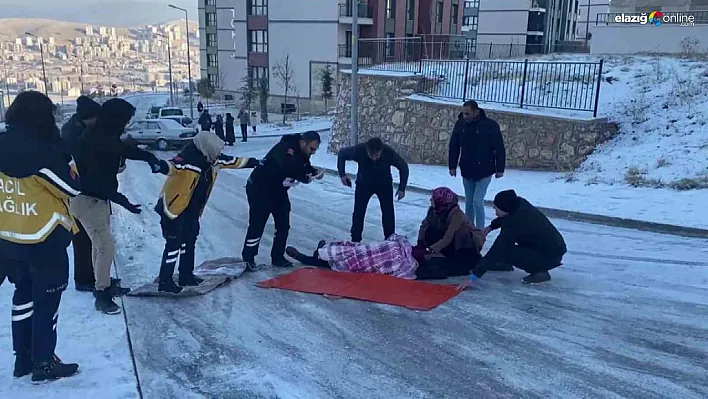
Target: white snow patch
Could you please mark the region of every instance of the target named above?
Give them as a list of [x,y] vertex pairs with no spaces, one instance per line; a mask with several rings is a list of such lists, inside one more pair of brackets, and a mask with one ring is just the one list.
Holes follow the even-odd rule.
[[[409,77],[420,76],[420,73],[411,72],[391,71],[387,70],[367,69],[360,69],[356,72],[360,75],[377,76],[405,77]],[[352,73],[351,69],[340,70],[341,73],[350,74]],[[412,69],[413,67],[408,66]]]

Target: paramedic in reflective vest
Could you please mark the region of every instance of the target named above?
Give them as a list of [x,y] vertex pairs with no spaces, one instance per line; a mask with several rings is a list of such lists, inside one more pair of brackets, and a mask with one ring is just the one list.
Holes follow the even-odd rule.
[[243,260],[249,264],[249,270],[255,270],[255,258],[258,254],[259,244],[269,216],[273,215],[275,232],[271,252],[272,265],[278,267],[289,267],[293,264],[284,257],[289,229],[289,217],[291,206],[288,194],[289,188],[300,183],[308,184],[314,179],[322,179],[323,173],[314,168],[310,163],[310,157],[318,150],[321,140],[319,134],[314,131],[309,131],[302,134],[285,135],[267,154],[263,160],[263,165],[256,167],[250,176],[246,185],[246,190],[249,207],[249,224],[242,253]]
[[79,184],[56,140],[59,134],[53,113],[53,103],[45,95],[35,91],[27,91],[19,94],[6,112],[7,132],[0,134],[0,259],[1,283],[6,277],[15,287],[12,303],[12,335],[15,358],[14,376],[19,378],[32,373],[32,381],[51,380],[71,376],[77,372],[78,364],[64,364],[54,353],[57,340],[58,311],[62,293],[66,289],[69,276],[69,263],[67,251],[75,225],[68,209],[68,199],[79,195]]
[[[177,294],[182,291],[182,287],[199,285],[203,280],[193,274],[195,259],[195,244],[200,228],[199,219],[209,198],[220,168],[233,169],[253,168],[260,163],[254,158],[231,157],[220,153],[226,143],[211,132],[202,131],[173,159],[161,165],[161,172],[168,175],[154,211],[160,215],[163,236],[166,241],[160,269],[158,290]],[[178,286],[173,279],[174,267],[179,260]]]

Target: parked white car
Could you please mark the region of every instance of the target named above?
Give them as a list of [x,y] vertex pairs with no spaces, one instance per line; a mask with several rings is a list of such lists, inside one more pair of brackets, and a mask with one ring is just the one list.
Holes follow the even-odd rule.
[[166,117],[183,116],[185,115],[182,109],[177,107],[157,106],[152,106],[149,110],[147,117],[149,119],[157,119]]
[[138,142],[137,143],[155,147],[160,150],[164,151],[174,146],[183,146],[198,133],[192,128],[185,128],[176,121],[169,119],[150,119],[146,120],[138,120],[133,122],[127,127],[125,132],[122,136],[123,139],[130,138]]
[[187,116],[167,116],[160,119],[170,119],[175,121],[179,123],[184,127],[195,129],[196,132],[198,133],[200,130],[196,121],[193,120]]

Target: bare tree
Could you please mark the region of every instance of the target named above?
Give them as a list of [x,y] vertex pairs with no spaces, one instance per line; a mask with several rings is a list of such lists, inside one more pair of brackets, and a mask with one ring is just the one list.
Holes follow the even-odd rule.
[[251,105],[255,100],[258,95],[258,84],[257,80],[253,75],[252,70],[249,68],[246,75],[242,79],[242,85],[237,92],[241,95],[242,105],[245,109],[250,110]]
[[200,79],[197,83],[197,91],[199,95],[203,98],[207,100],[207,106],[208,104],[208,100],[215,94],[215,89],[208,77],[205,77]]
[[263,75],[258,81],[258,96],[260,104],[261,116],[261,123],[268,123],[268,112],[267,107],[269,95],[269,82],[267,77]]
[[283,119],[282,123],[286,124],[288,97],[289,93],[293,90],[294,80],[294,69],[288,54],[282,61],[277,63],[273,71],[274,76],[277,79],[284,89],[284,100]]

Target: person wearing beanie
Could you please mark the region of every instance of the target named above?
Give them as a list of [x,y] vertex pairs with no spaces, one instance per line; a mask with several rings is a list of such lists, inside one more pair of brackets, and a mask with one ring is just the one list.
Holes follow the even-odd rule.
[[[168,175],[155,208],[161,219],[162,234],[166,241],[158,279],[158,291],[179,294],[184,287],[200,285],[203,280],[193,274],[195,259],[195,247],[200,228],[199,220],[208,200],[220,168],[233,169],[255,168],[261,162],[255,158],[232,157],[221,153],[226,143],[211,132],[202,131],[176,156],[168,162],[161,161],[160,173]],[[178,261],[179,269],[178,286],[173,279],[173,274]]]
[[59,134],[53,113],[53,104],[48,97],[38,91],[24,91],[17,96],[6,112],[7,131],[0,135],[0,190],[3,194],[3,202],[0,211],[0,284],[7,278],[14,286],[11,321],[12,344],[15,355],[14,376],[18,378],[31,374],[34,382],[58,379],[74,375],[78,370],[78,364],[64,364],[55,354],[57,339],[57,325],[62,294],[67,287],[69,276],[69,262],[67,250],[74,227],[74,221],[67,209],[67,201],[79,194],[80,185],[68,162],[55,144]]
[[473,271],[468,280],[459,287],[463,289],[492,269],[496,264],[505,263],[526,271],[528,275],[521,280],[525,284],[543,283],[551,279],[549,271],[561,265],[563,257],[567,251],[566,244],[561,234],[544,214],[525,199],[517,195],[514,190],[506,190],[498,193],[494,199],[494,207],[497,218],[492,221],[489,227],[485,228],[485,234],[500,228],[500,233],[489,250]]
[[[92,248],[90,239],[84,227],[76,220],[78,231],[72,238],[75,288],[78,291],[93,291],[95,284],[92,257]],[[61,137],[64,141],[69,154],[75,152],[78,140],[86,129],[94,126],[98,117],[101,106],[87,96],[80,96],[77,100],[77,109],[75,114],[61,127]]]
[[111,209],[110,202],[120,205],[132,213],[137,214],[141,212],[140,205],[133,204],[122,194],[118,190],[118,182],[117,177],[122,159],[141,160],[151,165],[153,173],[157,173],[161,166],[160,160],[151,153],[129,144],[123,142],[120,138],[126,126],[135,113],[135,108],[125,100],[115,98],[107,101],[102,105],[95,125],[85,131],[79,139],[73,156],[81,180],[82,194],[72,199],[70,203],[70,210],[74,217],[78,218],[90,238],[93,247],[92,254],[95,281],[94,290],[96,309],[105,314],[119,314],[121,309],[113,302],[113,297],[126,294],[130,290],[120,287],[117,280],[111,278],[111,267],[115,253],[115,246],[110,223]]
[[499,178],[504,176],[506,157],[505,147],[499,124],[487,116],[484,110],[479,108],[477,102],[469,99],[464,105],[452,132],[449,145],[449,172],[451,176],[457,176],[457,169],[459,165],[465,193],[465,212],[467,216],[479,229],[483,229],[485,225],[485,218],[484,199],[492,177]]

